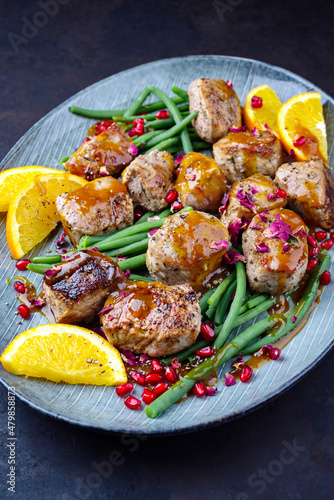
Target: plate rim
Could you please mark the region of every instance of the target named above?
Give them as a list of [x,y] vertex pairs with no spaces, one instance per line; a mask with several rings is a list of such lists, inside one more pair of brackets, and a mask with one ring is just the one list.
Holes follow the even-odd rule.
[[[296,375],[281,386],[278,392],[271,391],[266,399],[230,415],[203,423],[191,425],[185,428],[162,430],[157,430],[153,428],[148,428],[138,432],[123,428],[114,429],[103,426],[94,425],[68,417],[39,405],[17,390],[0,376],[0,383],[7,389],[14,388],[13,392],[18,399],[34,410],[60,421],[79,426],[88,430],[106,433],[118,434],[162,436],[190,433],[224,424],[247,415],[252,412],[268,404],[294,386],[301,380],[327,356],[334,347],[334,337],[331,342],[321,354],[311,362],[307,366],[304,370]],[[0,172],[13,154],[19,151],[26,141],[48,118],[52,116],[60,110],[69,105],[72,100],[116,76],[123,76],[131,72],[136,69],[148,67],[158,63],[179,62],[186,60],[195,60],[199,58],[207,58],[248,62],[283,73],[316,91],[320,92],[323,98],[325,98],[334,105],[334,98],[329,94],[307,79],[291,71],[279,66],[254,59],[241,57],[215,54],[200,54],[196,55],[182,56],[158,59],[126,69],[102,79],[84,88],[71,96],[51,110],[30,127],[11,148],[0,163]]]

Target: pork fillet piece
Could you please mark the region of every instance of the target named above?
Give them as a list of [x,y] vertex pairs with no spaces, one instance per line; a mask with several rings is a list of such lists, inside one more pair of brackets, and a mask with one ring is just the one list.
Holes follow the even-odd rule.
[[127,286],[122,291],[115,291],[108,298],[100,315],[101,322],[108,340],[116,347],[122,349],[129,349],[136,353],[143,353],[153,357],[166,356],[180,351],[194,343],[200,331],[201,319],[201,310],[194,290],[188,285],[169,286],[156,282],[149,283],[148,282],[128,282]]
[[276,174],[275,181],[279,187],[286,191],[289,206],[300,215],[308,224],[320,227],[326,230],[334,229],[334,181],[329,168],[321,158],[313,158],[307,161],[281,165]]
[[290,210],[284,209],[273,209],[267,215],[259,214],[254,217],[251,223],[243,234],[242,244],[243,252],[246,258],[246,271],[251,290],[255,293],[266,293],[274,295],[285,293],[295,288],[300,282],[306,271],[308,260],[308,252],[306,227],[302,219],[296,214]]
[[213,156],[217,164],[223,171],[228,182],[231,183],[241,180],[254,174],[259,173],[274,178],[277,169],[286,159],[286,155],[280,142],[275,135],[268,131],[264,131],[258,132],[258,136],[253,136],[249,130],[237,132],[229,132],[228,134],[213,145]]
[[118,265],[109,257],[93,250],[86,250],[72,254],[69,259],[52,267],[51,270],[46,271],[43,283],[43,290],[47,302],[58,323],[72,323],[87,322],[93,319],[100,310],[109,293],[121,286],[124,281],[124,277],[122,272]]
[[197,111],[199,112],[197,116],[192,122],[197,134],[205,141],[210,143],[214,143],[226,134],[231,127],[241,127],[241,108],[239,99],[235,91],[231,88],[222,79],[206,79],[200,78],[193,81],[190,85],[187,92],[189,99],[189,108],[190,112]]
[[143,206],[148,210],[157,212],[168,206],[165,197],[173,181],[174,171],[174,161],[172,155],[165,151],[154,150],[150,154],[137,156],[122,173],[122,181],[127,187],[130,196],[134,202]]

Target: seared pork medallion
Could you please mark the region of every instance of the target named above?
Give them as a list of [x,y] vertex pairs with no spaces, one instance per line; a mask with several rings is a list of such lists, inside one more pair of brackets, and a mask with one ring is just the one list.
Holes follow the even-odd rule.
[[43,290],[47,302],[58,323],[78,323],[92,320],[101,308],[108,295],[111,291],[116,290],[124,281],[124,276],[118,265],[109,257],[93,250],[86,250],[72,254],[70,258],[46,271],[43,283]]
[[118,126],[116,122],[112,122],[110,127],[100,134],[82,145],[71,157],[64,165],[65,169],[72,174],[77,175],[89,181],[101,177],[108,175],[117,176],[132,160],[134,156],[129,151],[129,147],[133,145],[133,142],[127,134]]
[[240,102],[237,95],[231,87],[221,79],[206,79],[200,78],[195,80],[191,83],[187,92],[189,97],[189,112],[198,111],[198,115],[192,122],[196,132],[202,139],[208,142],[213,143],[225,135],[232,126],[241,127],[241,111]]
[[184,211],[168,217],[162,226],[150,239],[146,256],[146,262],[148,270],[153,277],[167,285],[180,284],[189,284],[197,289],[210,286],[209,281],[211,276],[221,271],[223,255],[227,252],[229,245],[229,237],[227,229],[216,217],[203,212],[193,211],[188,212]]
[[231,187],[225,200],[223,205],[220,210],[222,213],[221,222],[227,227],[237,219],[244,217],[250,220],[257,214],[267,210],[286,207],[286,198],[280,196],[280,190],[277,190],[275,185],[270,178],[261,174],[255,174],[245,179],[235,183]]
[[112,177],[107,177],[97,179],[74,191],[69,194],[65,193],[57,197],[56,204],[65,232],[70,238],[74,246],[78,244],[81,236],[86,235],[106,234],[126,227],[133,224],[133,206],[132,201],[127,192],[126,186]]
[[303,162],[297,162],[290,164],[286,163],[279,168],[276,174],[275,180],[276,184],[287,192],[288,202],[290,207],[303,217],[308,224],[318,226],[326,230],[331,230],[334,226],[334,181],[327,165],[321,158],[314,158]]
[[203,154],[192,152],[185,155],[179,166],[175,188],[179,194],[180,200],[183,206],[189,206],[197,210],[214,212],[218,210],[223,196],[226,191],[226,181],[223,173],[213,159]]
[[273,178],[278,167],[287,159],[281,143],[274,134],[268,131],[257,132],[255,136],[249,130],[240,130],[242,131],[230,132],[228,134],[213,145],[213,156],[218,165],[223,171],[228,182],[231,183],[238,181],[250,176],[255,173],[260,173]]
[[144,353],[153,357],[165,356],[178,352],[194,343],[200,331],[201,319],[201,310],[195,292],[189,285],[169,286],[153,282],[149,283],[140,281],[127,284],[125,288],[113,292],[108,298],[103,309],[100,314],[100,319],[108,339],[116,348],[129,349],[136,353]]
[[290,210],[284,209],[274,209],[265,214],[259,214],[255,216],[243,235],[242,247],[246,260],[246,271],[251,290],[256,293],[266,293],[276,295],[290,291],[298,285],[306,272],[308,257],[307,236],[305,224],[299,216]]
[[129,194],[134,202],[143,206],[148,210],[153,211],[159,211],[168,205],[164,199],[172,183],[174,174],[174,161],[172,155],[165,151],[154,150],[150,154],[137,156],[122,173],[122,181],[127,186]]

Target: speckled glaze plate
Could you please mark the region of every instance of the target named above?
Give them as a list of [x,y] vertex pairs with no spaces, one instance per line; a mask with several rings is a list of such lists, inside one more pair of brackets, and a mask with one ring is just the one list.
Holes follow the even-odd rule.
[[[197,430],[233,419],[261,406],[293,385],[321,360],[334,344],[333,316],[334,312],[334,284],[325,287],[320,304],[312,314],[304,329],[286,346],[279,361],[268,363],[256,372],[251,383],[225,387],[221,382],[223,374],[229,369],[229,365],[221,368],[217,395],[203,399],[191,398],[181,404],[175,405],[155,420],[147,418],[143,410],[129,411],[112,387],[74,386],[18,377],[10,374],[0,367],[1,381],[5,387],[13,386],[18,397],[35,409],[68,422],[99,430],[143,434],[162,434]],[[68,110],[70,104],[88,108],[107,109],[128,107],[145,85],[154,85],[169,93],[173,83],[186,89],[191,81],[199,77],[230,79],[243,105],[247,94],[252,88],[266,83],[275,90],[283,102],[297,94],[310,91],[321,91],[327,128],[330,160],[334,144],[334,100],[311,83],[289,71],[252,60],[220,56],[192,56],[157,61],[119,73],[93,85],[77,94],[45,116],[22,137],[1,163],[1,170],[27,165],[42,165],[56,168],[60,157],[74,151],[85,136],[85,132],[94,121],[72,114]],[[17,325],[18,317],[14,315],[17,305],[14,289],[5,282],[18,273],[8,250],[5,233],[5,214],[1,214],[0,315],[1,320],[0,347],[1,353],[16,335],[29,328],[46,322],[39,314],[33,314],[31,320]],[[32,251],[27,257],[44,253],[47,247],[55,250],[56,232]],[[42,276],[26,273],[27,278],[40,290]],[[140,396],[140,388],[136,388],[135,395]]]

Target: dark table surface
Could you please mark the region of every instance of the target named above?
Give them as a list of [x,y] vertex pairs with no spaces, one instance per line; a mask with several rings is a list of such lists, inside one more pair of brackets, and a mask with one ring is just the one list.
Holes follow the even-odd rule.
[[[1,474],[0,497],[22,499],[65,500],[94,498],[168,500],[196,499],[242,500],[262,498],[274,500],[295,499],[333,499],[334,425],[332,414],[334,407],[334,355],[332,351],[313,371],[288,392],[256,412],[233,422],[197,433],[159,438],[146,438],[98,434],[54,420],[33,410],[16,399],[16,494],[8,492],[7,403],[7,391],[0,386],[1,443],[4,460],[0,462]],[[334,37],[332,26],[334,3],[326,1],[260,1],[242,0],[198,1],[68,0],[15,1],[3,0],[1,4],[0,72],[1,90],[0,113],[0,157],[4,156],[22,134],[46,113],[76,92],[105,77],[136,65],[162,58],[193,54],[219,54],[254,58],[292,70],[334,95],[333,49]]]

